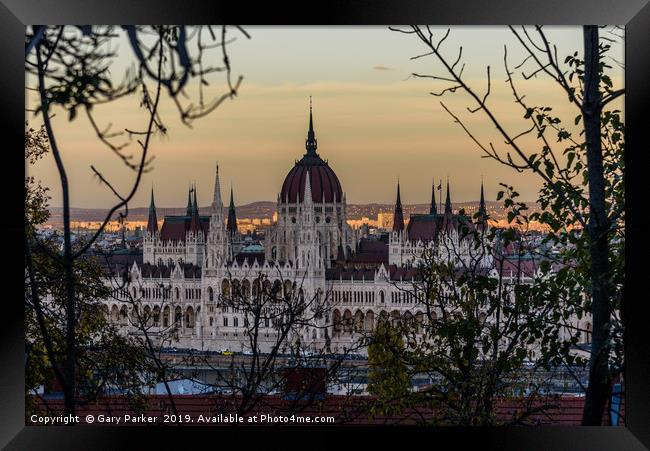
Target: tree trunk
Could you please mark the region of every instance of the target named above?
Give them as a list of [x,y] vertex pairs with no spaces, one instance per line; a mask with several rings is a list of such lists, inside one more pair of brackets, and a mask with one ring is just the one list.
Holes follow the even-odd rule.
[[55,138],[50,119],[49,101],[45,89],[44,64],[41,57],[42,45],[38,44],[36,50],[38,69],[38,83],[42,109],[43,120],[51,150],[56,163],[60,178],[63,200],[64,249],[63,262],[65,274],[66,300],[65,312],[66,316],[66,356],[64,368],[65,381],[64,390],[64,398],[65,414],[75,415],[75,395],[76,357],[76,339],[75,335],[76,319],[76,302],[74,272],[74,260],[72,252],[70,221],[70,215],[69,188],[67,176]]
[[590,205],[587,232],[590,240],[592,313],[593,329],[590,358],[589,383],[586,395],[582,421],[582,425],[597,425],[601,424],[609,393],[610,379],[608,367],[610,348],[609,342],[610,334],[611,304],[609,284],[609,264],[608,221],[605,200],[605,185],[601,144],[601,98],[599,90],[599,63],[598,26],[584,26],[584,42],[585,60],[583,109],[586,143],[589,199]]

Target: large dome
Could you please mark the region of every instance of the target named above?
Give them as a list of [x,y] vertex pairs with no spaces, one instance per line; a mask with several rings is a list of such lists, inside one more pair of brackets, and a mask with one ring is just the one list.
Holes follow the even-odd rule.
[[280,201],[284,203],[291,203],[304,202],[304,197],[307,174],[309,174],[311,192],[313,203],[319,203],[324,202],[329,203],[341,201],[343,195],[341,185],[335,173],[329,166],[316,152],[317,144],[313,127],[312,111],[310,107],[310,118],[309,129],[306,142],[306,147],[307,151],[301,160],[297,162],[287,175],[284,181],[280,195]]
[[340,202],[342,198],[342,189],[339,181],[336,175],[329,165],[318,156],[314,157],[306,154],[289,172],[286,177],[283,184],[281,194],[281,202],[286,203],[291,203],[304,202],[304,197],[307,174],[309,172],[310,185],[313,202],[318,203],[324,202],[329,203],[333,202],[336,197],[336,202]]

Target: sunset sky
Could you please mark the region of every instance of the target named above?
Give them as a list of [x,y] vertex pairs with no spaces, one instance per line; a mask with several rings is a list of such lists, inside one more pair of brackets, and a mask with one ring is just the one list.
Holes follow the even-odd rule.
[[[313,96],[314,121],[319,154],[328,161],[338,176],[349,203],[394,202],[397,177],[401,183],[402,201],[407,204],[429,202],[432,179],[451,179],[452,201],[478,200],[482,175],[488,200],[495,200],[500,181],[515,185],[524,200],[535,200],[540,180],[531,174],[521,175],[483,156],[480,150],[444,110],[440,102],[461,116],[473,133],[501,150],[506,148],[482,113],[470,114],[465,107],[474,107],[467,95],[459,91],[439,97],[428,94],[449,85],[443,82],[409,77],[412,72],[447,76],[435,57],[409,59],[427,50],[415,36],[393,32],[384,27],[245,27],[252,39],[232,31],[237,40],[229,48],[233,74],[245,76],[237,98],[227,102],[207,117],[194,122],[192,130],[181,123],[171,102],[166,98],[160,109],[169,134],[154,140],[151,152],[155,157],[152,172],[146,174],[131,207],[147,206],[152,183],[158,207],[180,207],[186,204],[188,184],[197,183],[199,204],[204,207],[211,202],[215,163],[219,162],[224,200],[232,183],[236,205],[262,200],[275,201],[286,174],[303,154],[308,123],[309,95]],[[488,104],[514,135],[524,130],[521,107],[514,104],[503,66],[504,45],[507,45],[511,69],[522,61],[522,48],[506,27],[454,27],[443,48],[452,62],[462,44],[466,77],[479,94],[486,92],[486,66],[491,65],[492,91]],[[134,176],[95,136],[85,115],[69,122],[64,111],[55,111],[54,125],[72,187],[72,207],[107,208],[115,199],[93,176],[89,165],[94,164],[125,193]],[[569,105],[561,89],[543,76],[524,81],[520,69],[515,72],[519,88],[530,104],[554,106],[554,112],[571,124],[578,112]],[[145,118],[137,95],[96,109],[101,123],[113,122],[113,128],[137,128]],[[557,46],[560,59],[576,51],[583,53],[581,27],[549,27],[546,34]],[[27,171],[51,189],[51,206],[61,206],[58,176],[51,155]],[[120,56],[110,71],[117,80],[134,58],[125,40],[119,39]],[[208,93],[221,93],[226,88],[222,74],[214,75]],[[615,86],[621,86],[624,72],[610,60]],[[610,53],[617,61],[623,61],[623,46],[618,42]],[[538,145],[529,140],[531,152],[538,152]],[[29,117],[31,127],[40,124]],[[445,29],[437,28],[441,37]]]

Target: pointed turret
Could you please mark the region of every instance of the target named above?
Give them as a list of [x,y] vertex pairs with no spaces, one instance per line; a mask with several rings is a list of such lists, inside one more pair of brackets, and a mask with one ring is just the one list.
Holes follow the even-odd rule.
[[191,217],[192,215],[193,208],[192,203],[192,195],[193,189],[190,185],[190,188],[188,192],[188,201],[186,209],[186,216]]
[[431,202],[429,215],[436,215],[437,213],[437,207],[435,199],[436,192],[435,185],[435,180],[432,181],[432,185]]
[[444,213],[447,214],[451,215],[452,213],[452,208],[450,198],[450,194],[449,179],[447,179],[447,188],[446,192],[445,209]]
[[444,213],[443,218],[443,229],[450,232],[453,228],[453,217],[452,206],[450,198],[450,194],[449,179],[447,179],[447,187],[445,205]]
[[196,188],[193,186],[192,191],[194,195],[192,200],[191,211],[191,215],[190,230],[195,231],[195,232],[200,230],[200,220],[197,201],[196,196]]
[[310,171],[308,170],[307,169],[306,174],[305,189],[302,201],[305,204],[311,205],[313,200],[312,198],[312,194],[310,176]]
[[236,216],[232,186],[231,185],[230,196],[230,201],[228,213],[227,224],[227,229],[230,234],[234,235],[238,232]]
[[223,206],[221,195],[220,187],[219,170],[219,166],[217,163],[216,168],[216,169],[214,189],[212,207],[215,208],[222,208]]
[[154,199],[154,192],[152,186],[148,218],[147,228],[148,234],[154,235],[158,230],[156,210]]
[[399,180],[398,179],[397,190],[397,197],[394,214],[393,227],[392,231],[398,232],[402,232],[404,229],[404,223],[402,207],[401,201]]
[[309,124],[309,128],[307,136],[306,145],[307,155],[313,156],[317,155],[316,151],[317,147],[317,139],[316,141],[313,125],[312,104],[312,100],[310,95],[310,111]]
[[478,221],[477,221],[479,229],[485,230],[487,226],[487,211],[485,203],[484,194],[484,190],[483,181],[481,181],[481,187],[480,202],[478,212]]
[[193,204],[192,208],[193,214],[199,215],[199,210],[198,206],[196,189],[196,185],[194,185],[193,192]]

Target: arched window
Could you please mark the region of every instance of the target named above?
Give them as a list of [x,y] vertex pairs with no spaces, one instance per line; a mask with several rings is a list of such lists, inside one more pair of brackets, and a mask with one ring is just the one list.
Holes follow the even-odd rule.
[[359,310],[355,313],[353,325],[353,331],[358,332],[362,330],[364,325],[364,317],[363,313]]
[[222,284],[222,297],[228,299],[230,296],[230,283],[228,279],[223,279]]
[[175,315],[174,319],[175,325],[179,327],[181,326],[182,316],[182,312],[180,307],[176,307],[175,311]]
[[193,328],[194,326],[194,312],[191,306],[186,310],[185,319],[185,326],[188,328]]
[[338,335],[340,332],[342,327],[341,315],[339,311],[340,310],[335,309],[333,312],[333,320],[332,318],[333,325],[334,335]]
[[372,331],[374,327],[374,311],[370,310],[365,314],[364,327],[365,331]]
[[144,313],[143,323],[147,326],[151,326],[153,323],[153,318],[151,310],[151,309],[147,304],[144,309]]
[[208,290],[208,298],[211,303],[214,299],[214,295],[212,287],[208,287],[207,292]]
[[170,321],[170,310],[169,306],[167,306],[164,308],[163,315],[163,327],[169,327]]
[[343,324],[344,332],[347,333],[351,333],[353,328],[353,322],[352,315],[351,311],[346,309],[344,312],[343,319]]

